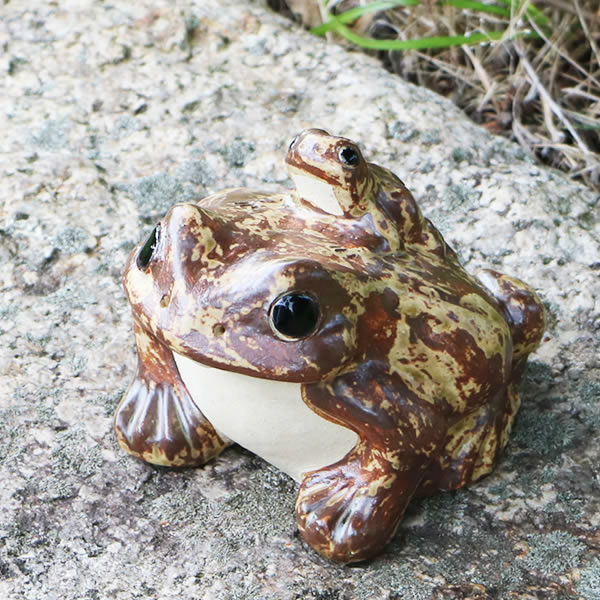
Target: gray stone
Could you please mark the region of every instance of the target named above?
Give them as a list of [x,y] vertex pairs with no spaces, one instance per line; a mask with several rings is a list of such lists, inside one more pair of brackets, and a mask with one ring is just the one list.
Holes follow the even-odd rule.
[[[374,59],[324,43],[265,9],[262,2],[181,1],[45,2],[5,2],[0,10],[0,349],[0,597],[9,600],[74,599],[397,598],[599,598],[600,464],[600,225],[598,196],[561,174],[532,164],[518,147],[473,125],[448,101],[386,73]],[[470,269],[489,265],[529,281],[544,299],[550,317],[546,339],[533,359],[523,389],[523,406],[505,456],[492,474],[470,488],[413,502],[397,536],[384,555],[368,564],[347,568],[327,563],[305,547],[294,530],[294,482],[243,450],[234,447],[204,469],[169,471],[142,464],[119,451],[112,432],[111,415],[132,374],[135,360],[130,314],[119,279],[128,252],[172,203],[240,184],[274,191],[289,184],[282,157],[294,133],[311,125],[356,139],[371,160],[393,169],[407,184]]]

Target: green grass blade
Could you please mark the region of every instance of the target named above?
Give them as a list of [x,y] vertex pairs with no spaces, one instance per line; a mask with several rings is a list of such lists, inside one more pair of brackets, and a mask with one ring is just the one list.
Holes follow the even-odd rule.
[[[373,12],[377,12],[400,6],[415,6],[420,4],[420,0],[379,0],[363,6],[356,7],[336,16],[335,19],[343,24],[351,23],[363,15]],[[318,35],[323,35],[335,28],[334,18],[330,14],[331,20],[324,23],[311,29],[311,33]]]
[[[389,9],[400,6],[412,6],[419,5],[421,0],[378,0],[369,4],[351,9],[337,16],[329,14],[329,21],[311,29],[312,34],[321,36],[330,31],[334,31],[359,47],[376,50],[414,50],[476,44],[501,40],[507,32],[490,32],[486,33],[476,32],[469,34],[453,36],[440,36],[414,39],[410,40],[377,40],[359,35],[345,26],[365,14]],[[485,4],[477,0],[438,0],[442,4],[447,4],[463,9],[469,9],[496,15],[509,19],[514,10],[519,10],[527,3],[525,9],[527,16],[540,25],[548,24],[547,18],[534,6],[529,4],[529,0],[496,0],[505,6]],[[540,37],[534,32],[523,32],[517,31],[513,37]]]
[[[476,32],[471,34],[454,36],[443,36],[420,38],[409,40],[378,40],[362,36],[357,34],[333,17],[332,19],[335,23],[335,31],[351,42],[363,48],[375,50],[418,50],[434,48],[444,48],[452,46],[469,45],[501,40],[505,36],[505,32],[496,32],[482,33]],[[536,34],[526,34],[517,32],[514,37],[530,37]]]
[[[523,5],[527,3],[525,10],[527,16],[540,26],[549,26],[549,21],[543,13],[527,0],[495,0],[504,6],[488,4],[475,0],[439,0],[439,4],[444,4],[494,15],[509,19],[514,12],[520,10]],[[351,23],[365,14],[382,11],[401,6],[416,6],[421,4],[421,0],[377,0],[366,5],[356,7],[336,16],[330,15],[328,21],[311,29],[312,34],[323,36],[328,32],[337,30],[340,24],[344,25]],[[370,47],[361,42],[360,47]],[[444,47],[441,41],[439,46],[433,47]],[[451,45],[460,45],[459,41]],[[345,37],[349,38],[345,34],[341,33]]]
[[509,18],[511,13],[507,7],[503,6],[485,4],[474,0],[446,0],[441,4],[446,4],[454,6],[458,8],[476,10],[474,11],[482,12]]

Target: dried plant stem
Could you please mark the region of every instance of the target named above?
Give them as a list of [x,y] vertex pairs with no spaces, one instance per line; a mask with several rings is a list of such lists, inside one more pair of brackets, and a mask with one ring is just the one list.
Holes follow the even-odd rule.
[[581,150],[586,156],[590,154],[589,149],[565,115],[562,109],[554,100],[546,88],[542,83],[533,67],[522,49],[515,43],[515,49],[519,55],[521,63],[531,82],[536,88],[542,98],[550,107],[555,116],[561,121]]
[[576,8],[577,15],[587,38],[589,42],[591,48],[596,58],[597,63],[600,63],[600,55],[597,46],[593,37],[590,33],[586,20],[583,15],[578,0],[574,0],[575,10]]
[[475,55],[473,51],[467,46],[463,46],[462,49],[472,63],[474,70],[485,89],[485,93],[479,104],[478,110],[481,110],[484,105],[491,99],[497,111],[498,107],[494,97],[495,84],[491,82],[489,77],[480,60]]
[[556,40],[550,40],[539,26],[534,22],[529,22],[538,35],[545,41],[547,45],[575,68],[598,87],[600,88],[600,81],[593,76],[593,74],[588,72],[583,68],[556,44]]
[[[317,0],[322,22],[326,22],[329,17],[329,12],[326,6],[326,0]],[[333,40],[334,36],[333,32],[327,32],[325,35],[326,39],[330,42]]]
[[[541,0],[539,4],[544,4],[558,8],[562,11],[567,12],[572,14],[576,14],[577,12],[570,2],[559,0]],[[581,10],[585,17],[591,20],[598,20],[598,15],[593,13],[594,12],[586,11],[584,14]]]

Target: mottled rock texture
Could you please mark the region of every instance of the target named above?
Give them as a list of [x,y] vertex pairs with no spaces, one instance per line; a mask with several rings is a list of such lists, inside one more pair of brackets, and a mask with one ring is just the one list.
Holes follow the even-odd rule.
[[[268,11],[261,2],[179,1],[6,0],[0,7],[0,593],[1,599],[252,599],[600,598],[600,205],[597,196],[558,173],[535,166],[517,147],[471,124],[451,103],[385,73],[375,60],[319,41]],[[233,448],[203,470],[167,471],[140,463],[117,449],[110,417],[132,374],[135,360],[130,314],[119,280],[126,254],[172,203],[238,184],[273,190],[289,185],[282,158],[293,134],[310,125],[360,141],[368,158],[391,168],[407,183],[470,269],[488,265],[523,278],[537,289],[548,307],[548,337],[533,359],[523,390],[523,406],[504,458],[494,473],[471,488],[414,502],[394,542],[377,561],[350,568],[328,564],[303,546],[294,530],[294,483],[242,449]]]

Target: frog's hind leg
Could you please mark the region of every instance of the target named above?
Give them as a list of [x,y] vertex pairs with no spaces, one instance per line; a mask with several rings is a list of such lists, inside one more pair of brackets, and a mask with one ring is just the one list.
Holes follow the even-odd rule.
[[434,412],[432,405],[411,395],[398,376],[367,364],[353,372],[338,377],[331,383],[303,385],[303,396],[306,403],[321,416],[354,430],[360,437],[354,449],[338,462],[321,469],[305,473],[298,495],[296,506],[296,518],[301,535],[316,551],[328,558],[343,563],[365,560],[377,554],[395,533],[407,506],[434,455],[439,451],[445,435],[446,420]]
[[534,291],[522,281],[494,271],[485,269],[478,272],[477,277],[490,294],[497,300],[503,309],[505,317],[510,326],[513,343],[513,362],[523,364],[528,354],[534,351],[540,343],[544,329],[544,309],[541,301]]
[[479,479],[492,471],[508,440],[512,425],[520,404],[520,399],[517,386],[511,384],[492,402],[486,402],[473,412],[465,416],[449,428],[443,449],[430,465],[418,489],[418,495],[426,495],[439,490],[454,490]]
[[138,367],[136,375],[116,410],[114,425],[119,445],[129,453],[150,463],[166,466],[195,466],[203,464],[220,453],[228,444],[218,434],[193,401],[181,379],[171,352],[134,319],[134,329],[138,353]]
[[480,281],[493,298],[498,302],[510,327],[513,346],[511,372],[505,388],[493,399],[485,403],[473,412],[465,416],[449,428],[443,450],[431,465],[419,488],[419,493],[425,494],[440,489],[456,489],[472,481],[476,481],[491,471],[507,442],[520,402],[518,386],[528,355],[539,345],[544,329],[544,311],[542,303],[533,290],[520,280],[491,270],[481,270],[477,274]]
[[489,270],[482,270],[477,274],[480,281],[499,304],[510,327],[513,346],[511,371],[506,386],[495,398],[486,402],[473,412],[463,417],[449,428],[443,450],[430,466],[419,488],[419,494],[426,494],[439,489],[450,490],[459,488],[484,476],[492,470],[507,442],[513,422],[520,405],[518,385],[528,356],[540,343],[544,328],[544,311],[542,303],[533,290],[520,280]]

